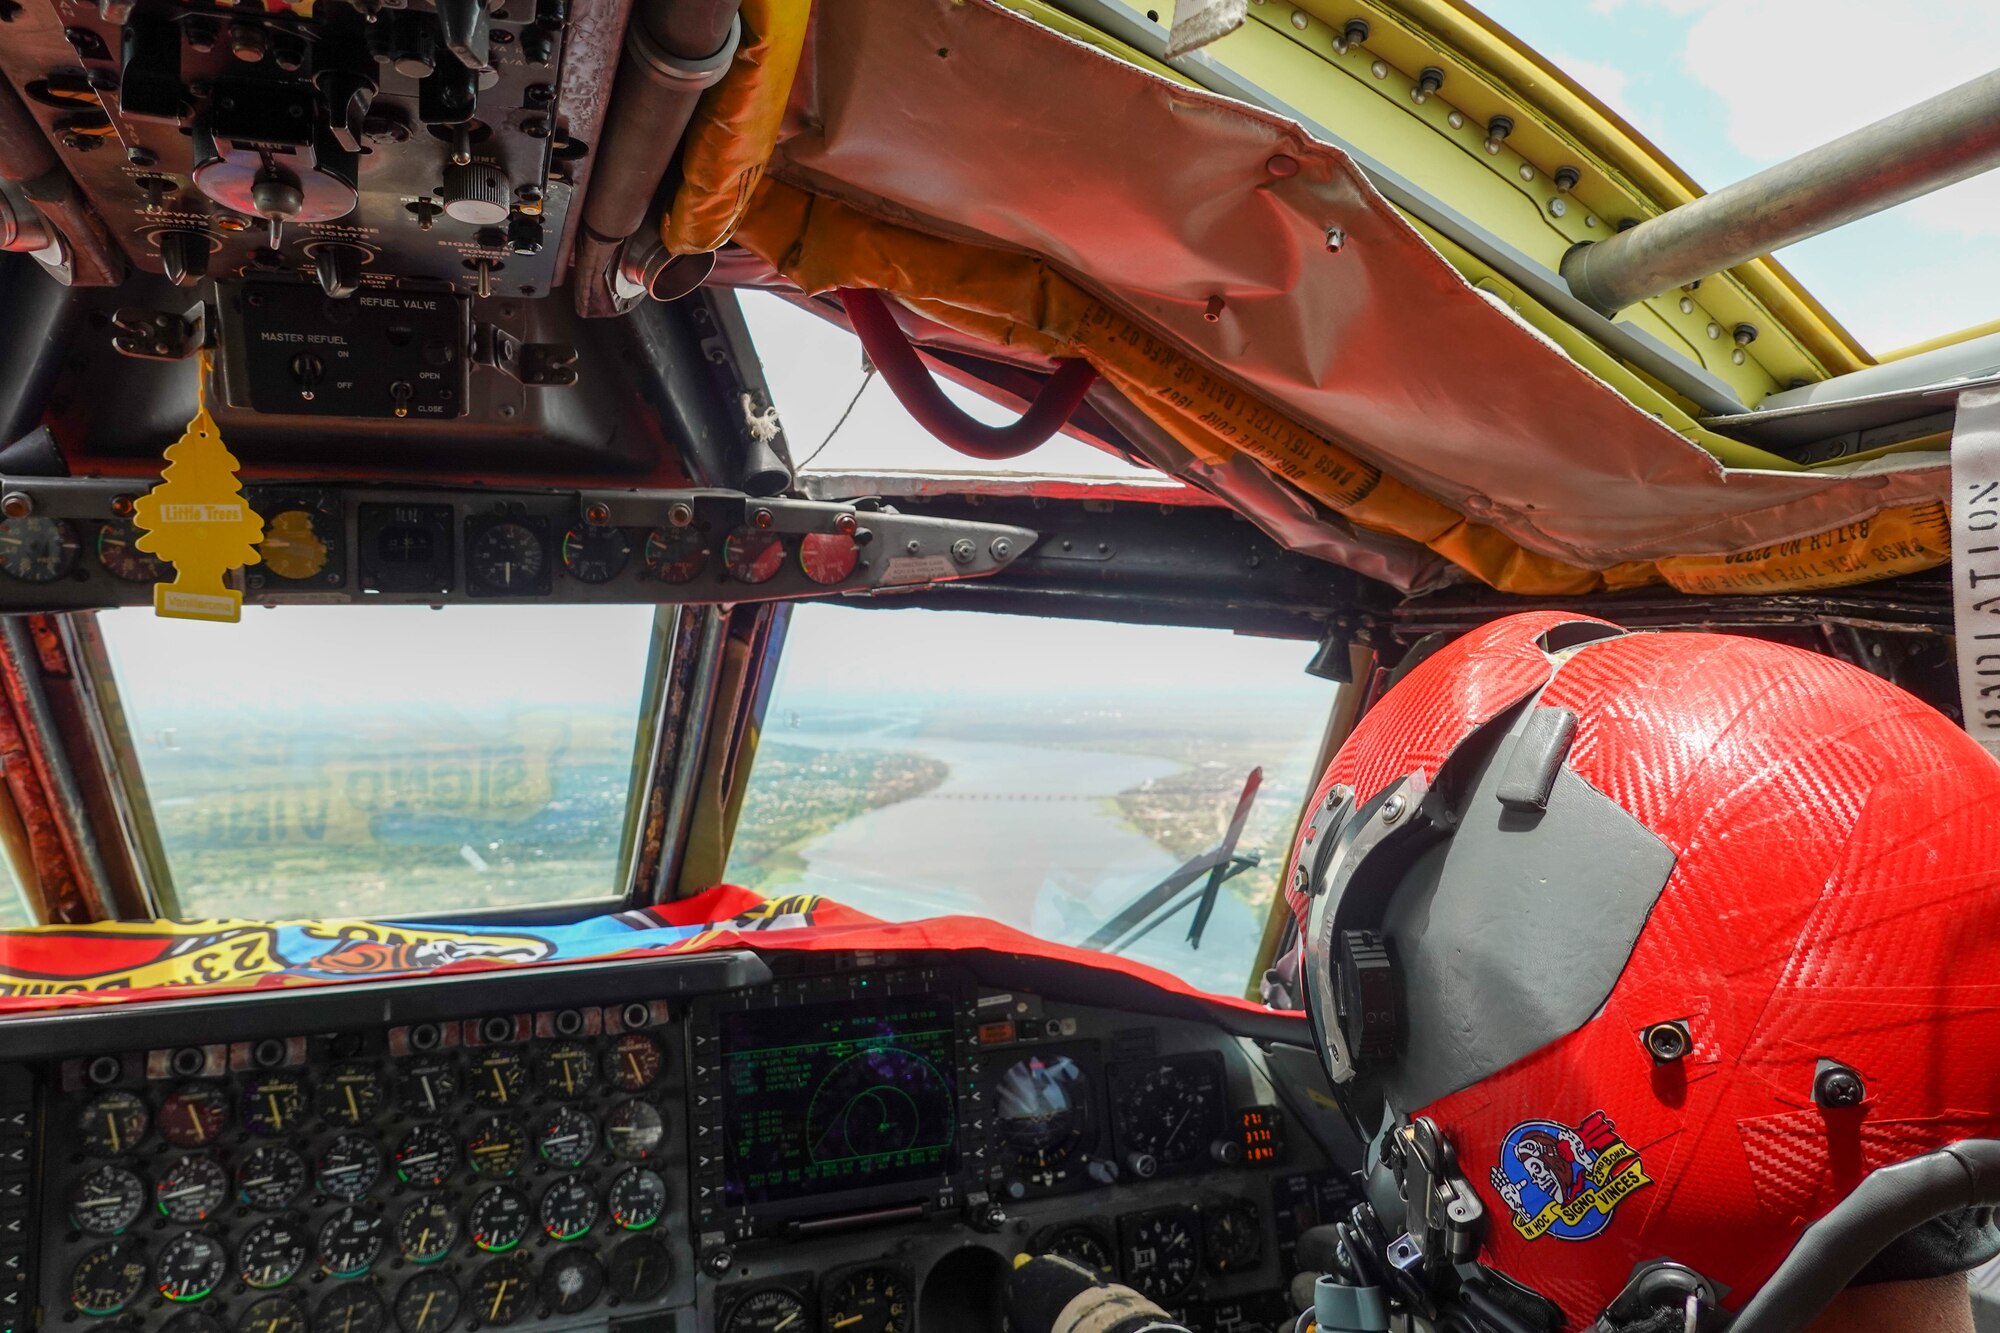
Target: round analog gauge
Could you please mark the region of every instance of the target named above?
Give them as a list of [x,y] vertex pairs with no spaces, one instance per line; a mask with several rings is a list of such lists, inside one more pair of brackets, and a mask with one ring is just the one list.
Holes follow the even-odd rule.
[[847,1273],[822,1293],[822,1326],[826,1333],[908,1333],[911,1324],[908,1283],[898,1270],[879,1266],[871,1266]]
[[658,1149],[664,1137],[664,1122],[661,1112],[651,1104],[635,1100],[628,1100],[618,1104],[606,1117],[605,1134],[608,1144],[617,1156],[630,1160],[641,1160],[651,1157]]
[[653,577],[670,584],[686,584],[699,576],[708,565],[709,547],[705,536],[697,527],[654,529],[646,539],[643,555],[644,563]]
[[382,1160],[373,1142],[365,1135],[357,1133],[343,1133],[336,1136],[321,1153],[316,1164],[316,1177],[321,1190],[333,1199],[348,1201],[359,1200],[376,1181],[382,1170]]
[[631,545],[623,531],[615,527],[582,524],[571,528],[563,535],[560,551],[563,567],[574,579],[591,584],[602,584],[617,576],[626,567],[631,555]]
[[227,1333],[227,1329],[217,1317],[201,1309],[182,1310],[170,1318],[162,1325],[162,1333]]
[[498,1177],[507,1177],[516,1174],[524,1163],[527,1150],[526,1137],[519,1125],[507,1117],[495,1115],[485,1117],[474,1126],[467,1141],[466,1155],[472,1167],[481,1174]]
[[311,1252],[312,1238],[302,1224],[292,1217],[280,1216],[261,1220],[245,1235],[238,1248],[238,1275],[247,1286],[259,1289],[279,1288],[296,1276],[306,1263]]
[[189,1083],[178,1088],[162,1099],[158,1116],[158,1128],[168,1141],[178,1147],[196,1148],[208,1145],[220,1134],[227,1120],[228,1102],[222,1091],[208,1083]]
[[372,1266],[382,1249],[384,1224],[380,1213],[357,1205],[348,1205],[328,1219],[319,1231],[318,1242],[320,1266],[333,1277],[352,1277],[365,1272]]
[[263,1298],[250,1306],[237,1324],[237,1333],[309,1333],[308,1321],[298,1301],[289,1296],[280,1295]]
[[100,1094],[87,1105],[80,1119],[79,1128],[86,1152],[100,1156],[119,1156],[131,1151],[145,1135],[150,1123],[150,1113],[145,1103],[135,1094],[128,1091],[114,1091]]
[[310,509],[293,507],[279,511],[267,522],[264,539],[258,548],[264,570],[279,578],[294,582],[315,579],[323,572],[330,558],[330,543],[320,529],[320,516]]
[[1222,1104],[1219,1071],[1204,1064],[1167,1062],[1154,1067],[1125,1088],[1118,1105],[1119,1142],[1126,1153],[1150,1156],[1161,1168],[1187,1162],[1205,1156],[1209,1142],[1220,1136]]
[[631,1032],[620,1036],[609,1048],[606,1058],[606,1078],[617,1089],[628,1092],[637,1092],[652,1086],[661,1074],[663,1062],[659,1045],[653,1037],[644,1033]]
[[413,1116],[430,1116],[438,1114],[452,1103],[458,1092],[458,1075],[456,1066],[448,1057],[438,1057],[414,1061],[401,1068],[401,1103],[406,1111]]
[[1064,1177],[1066,1168],[1089,1143],[1093,1126],[1088,1081],[1079,1064],[1067,1055],[1031,1056],[1018,1061],[1001,1077],[996,1086],[996,1105],[1003,1141],[1016,1169],[1036,1184],[1050,1185]]
[[581,1096],[589,1091],[595,1076],[595,1059],[589,1047],[580,1042],[559,1042],[547,1047],[538,1061],[539,1087],[548,1096],[566,1100]]
[[543,1194],[538,1213],[541,1226],[549,1237],[558,1241],[574,1240],[586,1234],[596,1222],[599,1208],[597,1196],[587,1180],[580,1175],[566,1175],[553,1182]]
[[722,1326],[723,1333],[783,1333],[787,1330],[795,1330],[807,1327],[807,1311],[803,1298],[790,1290],[781,1288],[766,1288],[741,1297],[735,1302]]
[[458,1227],[453,1211],[447,1202],[439,1198],[419,1199],[403,1211],[395,1224],[395,1237],[399,1248],[404,1257],[415,1263],[430,1263],[444,1257],[457,1239]]
[[474,540],[467,556],[469,572],[490,588],[501,593],[519,593],[534,590],[545,571],[546,554],[540,537],[527,526],[514,522],[502,522],[487,528]]
[[239,1161],[236,1176],[238,1198],[245,1204],[261,1210],[273,1211],[287,1206],[305,1186],[307,1173],[303,1159],[290,1148],[279,1145],[259,1145],[243,1155]]
[[785,559],[785,550],[782,537],[777,533],[755,529],[741,529],[731,534],[724,543],[724,564],[730,576],[741,583],[753,585],[766,583],[780,571]]
[[1088,1226],[1071,1226],[1052,1232],[1037,1248],[1038,1253],[1066,1259],[1107,1279],[1115,1278],[1115,1262],[1110,1245],[1098,1231]]
[[557,1314],[572,1315],[588,1309],[603,1295],[607,1279],[603,1264],[585,1247],[570,1247],[559,1251],[544,1264],[539,1281],[541,1300]]
[[127,519],[104,524],[98,531],[96,553],[100,565],[115,578],[125,581],[139,583],[157,582],[172,575],[172,567],[157,557],[137,548],[139,530]]
[[627,1230],[642,1230],[655,1224],[664,1213],[667,1201],[667,1188],[662,1178],[652,1170],[634,1166],[626,1170],[614,1179],[608,1191],[608,1205],[613,1222]]
[[433,1271],[419,1274],[405,1282],[398,1291],[393,1306],[396,1322],[403,1333],[443,1333],[458,1321],[462,1303],[459,1288],[448,1274]]
[[511,1249],[526,1238],[531,1224],[531,1216],[527,1199],[519,1190],[505,1186],[496,1186],[485,1191],[475,1199],[468,1212],[467,1219],[473,1242],[479,1249],[490,1252],[501,1252]]
[[387,1313],[381,1298],[368,1283],[348,1283],[335,1287],[319,1304],[314,1312],[311,1323],[311,1333],[381,1333],[387,1322]]
[[450,1132],[439,1124],[427,1123],[413,1126],[405,1135],[395,1150],[394,1163],[397,1176],[404,1182],[423,1188],[433,1188],[444,1184],[456,1166],[458,1158],[457,1146]]
[[498,1047],[485,1051],[474,1063],[470,1072],[470,1085],[473,1098],[482,1105],[493,1107],[509,1106],[520,1102],[526,1087],[527,1075],[522,1056],[513,1047]]
[[121,1233],[137,1219],[144,1206],[145,1186],[138,1176],[120,1166],[104,1165],[89,1171],[74,1183],[70,1197],[70,1217],[73,1224],[88,1235],[105,1236]]
[[1247,1200],[1238,1200],[1203,1210],[1202,1236],[1205,1261],[1210,1270],[1217,1273],[1231,1273],[1255,1268],[1262,1262],[1264,1241],[1261,1211],[1255,1203]]
[[576,1107],[560,1106],[548,1114],[541,1122],[537,1135],[537,1149],[543,1159],[553,1165],[565,1168],[581,1167],[596,1148],[598,1136],[595,1122],[589,1114]]
[[92,1250],[83,1256],[72,1269],[69,1284],[69,1298],[72,1305],[85,1315],[100,1316],[116,1313],[138,1295],[146,1280],[147,1268],[144,1250],[135,1239],[121,1239]]
[[244,1126],[253,1133],[265,1137],[273,1137],[291,1133],[297,1129],[304,1103],[304,1088],[299,1076],[290,1074],[266,1074],[249,1080],[243,1085],[241,1095],[241,1116]]
[[189,1224],[205,1220],[226,1202],[229,1194],[229,1176],[221,1164],[206,1155],[188,1155],[169,1164],[155,1184],[155,1201],[160,1212],[171,1221]]
[[76,528],[66,520],[32,516],[0,520],[0,570],[23,582],[42,584],[54,582],[70,572],[76,562],[80,544]]
[[1200,1264],[1196,1217],[1192,1209],[1178,1208],[1127,1219],[1123,1225],[1122,1246],[1123,1270],[1127,1284],[1157,1302],[1170,1303],[1182,1297],[1193,1284]]
[[841,582],[853,574],[859,562],[859,549],[852,536],[836,533],[815,533],[802,537],[799,548],[799,560],[802,571],[809,580],[818,585],[831,585]]
[[670,1281],[673,1271],[671,1260],[666,1249],[650,1237],[634,1236],[626,1239],[612,1250],[608,1268],[608,1282],[613,1293],[623,1302],[645,1301],[657,1296]]
[[381,1072],[371,1064],[349,1063],[335,1066],[319,1084],[317,1102],[319,1113],[333,1124],[348,1127],[359,1126],[372,1119],[380,1109],[385,1098],[385,1088]]
[[483,1267],[474,1278],[470,1295],[470,1313],[485,1326],[502,1326],[513,1323],[530,1310],[535,1302],[531,1263],[512,1257],[490,1262]]
[[199,1231],[185,1231],[171,1238],[161,1249],[153,1266],[157,1290],[168,1300],[178,1302],[194,1301],[208,1295],[224,1277],[227,1267],[227,1254],[221,1241]]

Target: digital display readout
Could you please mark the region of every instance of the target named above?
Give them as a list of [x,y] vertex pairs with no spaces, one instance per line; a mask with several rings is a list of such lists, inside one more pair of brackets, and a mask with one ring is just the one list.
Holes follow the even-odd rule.
[[720,1016],[723,1123],[726,1163],[723,1198],[730,1207],[752,1206],[830,1192],[872,1188],[951,1175],[958,1167],[954,1065],[953,1003],[947,996],[927,994],[726,1013]]
[[1275,1107],[1259,1107],[1244,1108],[1237,1117],[1244,1164],[1249,1166],[1268,1165],[1277,1161],[1282,1151],[1281,1122],[1280,1113]]

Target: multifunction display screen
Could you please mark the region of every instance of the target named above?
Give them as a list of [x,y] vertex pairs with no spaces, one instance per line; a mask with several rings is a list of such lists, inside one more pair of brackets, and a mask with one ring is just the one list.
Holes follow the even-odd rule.
[[815,1005],[728,1012],[719,1015],[726,1167],[723,1194],[729,1207],[753,1206],[829,1192],[878,1187],[948,1176],[958,1169],[955,1103],[953,1001],[942,994],[918,994]]

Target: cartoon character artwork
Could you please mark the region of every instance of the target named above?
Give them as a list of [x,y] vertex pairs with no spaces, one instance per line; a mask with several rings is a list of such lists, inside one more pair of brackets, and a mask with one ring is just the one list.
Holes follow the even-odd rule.
[[1515,1229],[1529,1241],[1548,1234],[1563,1240],[1586,1240],[1604,1231],[1619,1203],[1649,1182],[1638,1153],[1619,1137],[1610,1118],[1601,1110],[1590,1113],[1575,1128],[1550,1120],[1525,1121],[1511,1128],[1501,1146],[1499,1164],[1491,1169],[1490,1182],[1512,1212]]

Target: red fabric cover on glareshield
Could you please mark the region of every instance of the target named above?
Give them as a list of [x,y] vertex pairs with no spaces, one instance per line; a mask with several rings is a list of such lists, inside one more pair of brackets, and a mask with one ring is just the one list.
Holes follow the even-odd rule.
[[[1825,1214],[1869,1172],[1966,1138],[2000,1135],[2000,766],[1947,719],[1902,690],[1832,658],[1720,634],[1632,634],[1585,646],[1557,668],[1539,703],[1575,710],[1580,724],[1567,763],[1670,845],[1678,861],[1603,1009],[1579,1030],[1425,1109],[1454,1143],[1465,1172],[1490,1209],[1485,1262],[1558,1302],[1572,1329],[1586,1325],[1622,1288],[1636,1263],[1666,1256],[1730,1288],[1726,1304],[1738,1309],[1769,1277],[1809,1224]],[[1649,1176],[1589,1239],[1524,1238],[1489,1177],[1510,1131],[1530,1119],[1577,1127],[1601,1111]],[[1492,694],[1514,694],[1525,671],[1494,642],[1530,643],[1546,626],[1540,617],[1517,617],[1486,628],[1486,647],[1459,656],[1447,670],[1485,676],[1492,661]],[[1374,740],[1440,724],[1417,716],[1439,698],[1483,697],[1484,686],[1431,682],[1423,697],[1385,699]],[[1855,1108],[1820,1109],[1810,1096],[1818,1060],[1831,1058],[1861,1074],[1867,1098]],[[1689,1022],[1694,1050],[1682,1061],[1657,1066],[1639,1042],[1644,1028],[1670,1018]],[[1344,751],[1335,767],[1375,775],[1403,760]],[[1359,728],[1348,750],[1371,742]]]

